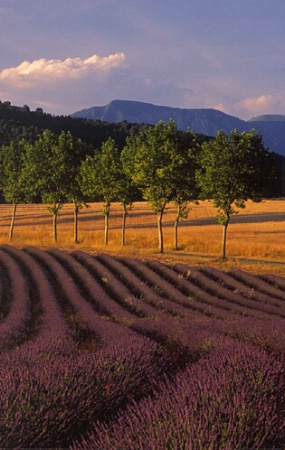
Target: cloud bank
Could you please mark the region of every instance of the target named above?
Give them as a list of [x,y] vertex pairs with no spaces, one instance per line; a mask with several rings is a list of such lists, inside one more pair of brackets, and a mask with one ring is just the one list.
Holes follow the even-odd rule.
[[32,86],[35,81],[40,82],[44,82],[55,83],[62,80],[70,80],[81,79],[92,74],[103,74],[122,65],[126,58],[125,54],[122,52],[102,57],[95,54],[85,59],[77,57],[73,58],[68,58],[64,60],[56,59],[52,59],[48,60],[43,58],[30,62],[24,61],[16,67],[6,68],[0,72],[0,80],[6,84],[12,85],[19,88]]
[[276,102],[273,97],[272,95],[261,95],[257,97],[251,97],[243,99],[239,104],[240,108],[248,112],[249,113],[258,113],[260,114],[268,112],[270,109],[274,108]]

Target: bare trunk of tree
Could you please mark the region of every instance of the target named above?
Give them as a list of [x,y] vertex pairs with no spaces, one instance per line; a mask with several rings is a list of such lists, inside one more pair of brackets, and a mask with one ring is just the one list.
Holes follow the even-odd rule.
[[174,249],[177,250],[178,250],[178,228],[179,220],[177,217],[174,224]]
[[227,231],[229,221],[223,225],[223,229],[222,244],[222,260],[226,260],[226,247]]
[[126,224],[126,220],[127,214],[128,214],[126,205],[123,205],[124,209],[123,217],[122,222],[122,244],[124,247],[125,243],[125,234]]
[[178,228],[180,216],[180,205],[178,205],[177,213],[176,218],[174,224],[174,249],[177,250],[178,250]]
[[78,219],[79,209],[78,205],[74,205],[74,242],[77,243],[78,243]]
[[159,211],[157,215],[158,231],[159,245],[159,249],[160,253],[163,253],[164,251],[163,232],[162,227],[162,223],[163,211]]
[[12,214],[10,227],[9,234],[9,240],[12,241],[13,237],[14,225],[15,221],[16,213],[17,204],[13,204]]
[[108,243],[109,226],[109,210],[105,212],[105,231],[104,242],[106,246]]
[[104,242],[106,246],[108,243],[108,236],[109,220],[109,213],[106,213],[105,216],[105,231]]
[[109,201],[105,201],[107,202],[104,205],[103,214],[104,212],[105,220],[105,231],[104,242],[106,246],[108,243],[109,237],[108,239],[109,231],[109,221],[110,207],[111,203]]
[[53,238],[54,242],[57,242],[57,218],[59,214],[59,210],[61,209],[62,205],[62,204],[54,202],[53,205],[48,207],[48,211],[52,213],[53,221]]
[[54,212],[53,215],[53,238],[54,242],[57,242],[57,217],[58,213],[56,212]]

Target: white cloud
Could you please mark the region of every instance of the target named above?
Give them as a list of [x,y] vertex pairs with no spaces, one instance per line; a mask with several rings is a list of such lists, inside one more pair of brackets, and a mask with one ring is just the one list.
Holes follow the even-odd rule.
[[0,80],[6,84],[13,85],[14,87],[21,88],[31,87],[35,81],[45,83],[47,82],[52,83],[64,80],[80,79],[92,74],[96,73],[100,75],[120,66],[123,64],[126,58],[125,54],[122,52],[102,57],[95,54],[88,58],[82,59],[78,57],[64,59],[66,60],[54,59],[49,60],[42,58],[31,62],[27,61],[24,61],[16,67],[7,68],[1,71],[0,72]]

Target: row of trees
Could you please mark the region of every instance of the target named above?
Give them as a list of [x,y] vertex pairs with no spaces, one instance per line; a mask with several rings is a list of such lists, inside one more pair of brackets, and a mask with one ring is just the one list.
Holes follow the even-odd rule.
[[68,202],[74,202],[74,241],[78,243],[78,212],[89,201],[102,201],[105,220],[105,243],[108,244],[108,237],[110,206],[113,201],[119,201],[123,204],[122,244],[125,244],[125,227],[127,214],[133,202],[141,197],[149,202],[157,216],[159,248],[160,253],[164,251],[163,232],[163,216],[168,203],[173,201],[176,206],[175,235],[175,247],[178,248],[178,225],[180,220],[188,216],[190,202],[197,202],[199,198],[212,199],[217,210],[218,220],[223,226],[222,257],[226,258],[226,234],[231,215],[237,212],[236,208],[244,208],[248,198],[258,202],[265,196],[273,178],[274,158],[264,147],[261,136],[254,131],[240,133],[234,129],[229,136],[220,131],[216,138],[200,143],[194,132],[181,133],[172,119],[165,125],[161,120],[153,127],[147,127],[136,135],[129,137],[122,151],[118,149],[114,140],[110,138],[103,143],[101,149],[96,149],[91,156],[87,147],[80,139],[74,138],[70,132],[62,132],[59,136],[47,130],[40,134],[33,144],[25,140],[1,147],[0,184],[6,202],[13,204],[13,211],[10,230],[10,239],[12,239],[17,204],[24,202],[30,202],[37,198],[46,203],[53,217],[53,239],[57,241],[57,218],[63,205]]
[[228,137],[223,131],[218,132],[215,139],[206,141],[200,145],[197,141],[194,133],[189,130],[187,135],[181,135],[177,129],[174,121],[170,121],[166,126],[161,121],[152,129],[148,129],[137,136],[130,138],[122,153],[123,166],[126,172],[143,193],[143,197],[151,204],[158,217],[159,249],[163,253],[162,218],[167,204],[171,201],[175,203],[177,211],[175,225],[175,247],[178,247],[177,234],[179,220],[188,216],[190,202],[195,202],[199,199],[212,199],[214,205],[217,209],[218,220],[223,226],[222,251],[222,258],[226,259],[226,234],[231,215],[238,212],[237,208],[244,208],[247,200],[260,201],[269,191],[274,178],[274,156],[264,148],[261,136],[254,131],[240,133],[234,129]]

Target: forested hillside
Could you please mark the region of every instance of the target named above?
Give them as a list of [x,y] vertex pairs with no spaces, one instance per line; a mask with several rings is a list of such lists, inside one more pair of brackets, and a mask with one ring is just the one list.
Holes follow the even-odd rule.
[[75,138],[79,138],[84,142],[92,145],[93,148],[100,148],[102,143],[110,137],[115,140],[116,144],[121,148],[125,143],[127,135],[135,134],[146,126],[143,124],[132,124],[125,121],[117,124],[105,122],[98,120],[74,119],[69,116],[55,116],[46,113],[40,108],[34,111],[30,110],[29,106],[25,105],[21,107],[11,105],[10,102],[0,102],[0,146],[7,145],[12,141],[18,141],[23,138],[26,140],[33,142],[39,133],[46,129],[48,129],[59,135],[62,131],[70,131]]

